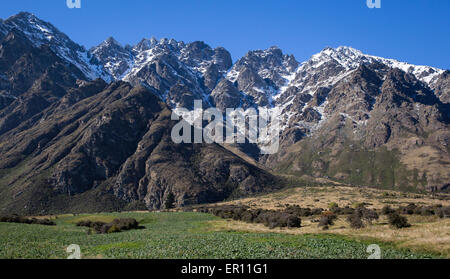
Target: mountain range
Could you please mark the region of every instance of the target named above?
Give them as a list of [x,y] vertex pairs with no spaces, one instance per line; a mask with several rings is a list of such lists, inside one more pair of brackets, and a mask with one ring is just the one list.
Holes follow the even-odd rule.
[[[217,201],[280,189],[286,183],[281,177],[291,176],[312,180],[320,178],[355,185],[409,190],[447,191],[450,179],[450,82],[449,71],[427,66],[420,66],[365,54],[351,47],[326,48],[305,62],[300,62],[277,47],[249,52],[233,63],[230,53],[223,47],[212,48],[203,42],[186,43],[172,39],[144,39],[134,46],[120,44],[112,37],[88,50],[73,41],[51,24],[24,12],[0,22],[0,212],[37,213],[163,208],[166,197],[173,193],[178,206]],[[258,146],[249,143],[230,145],[206,144],[174,144],[169,137],[174,123],[170,118],[172,110],[181,107],[192,109],[195,100],[202,100],[204,107],[215,107],[219,109],[263,107],[280,112],[282,125],[280,151],[271,155],[259,155]]]

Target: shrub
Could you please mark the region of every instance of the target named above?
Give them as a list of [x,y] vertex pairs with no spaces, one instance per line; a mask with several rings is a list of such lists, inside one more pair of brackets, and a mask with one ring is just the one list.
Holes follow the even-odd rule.
[[[231,219],[238,220],[250,223],[260,223],[271,228],[280,227],[288,227],[292,228],[301,226],[301,220],[298,215],[305,214],[310,214],[310,211],[302,209],[299,207],[290,207],[283,211],[264,210],[260,209],[252,210],[245,206],[221,206],[219,207],[215,207],[208,210],[214,215],[220,217],[224,219]],[[206,211],[204,208],[202,211]]]
[[450,216],[450,206],[448,206],[443,208],[442,207],[442,211],[445,216],[443,216],[449,218]]
[[311,213],[313,214],[311,215],[320,215],[322,214],[324,210],[321,208],[313,208]]
[[394,208],[393,210],[389,205],[387,205],[383,207],[381,211],[381,212],[383,215],[387,215],[391,214],[395,212]]
[[307,217],[313,215],[312,212],[313,211],[309,208],[301,208],[300,206],[296,205],[294,206],[290,206],[285,209],[284,212],[302,217]]
[[450,206],[448,207],[441,207],[436,209],[436,215],[437,215],[441,218],[445,218],[445,217],[449,218],[450,216]]
[[276,221],[276,218],[273,217],[273,213],[272,213],[268,211],[264,211],[259,213],[255,220],[256,223],[260,223],[270,227],[274,226]]
[[330,212],[324,212],[319,222],[318,227],[323,227],[324,230],[328,229],[330,225],[331,226],[334,225],[334,221],[338,218],[337,217],[334,213]]
[[249,223],[252,223],[254,220],[256,216],[257,215],[250,211],[244,211],[246,212],[242,213],[241,217],[241,221]]
[[370,225],[372,222],[372,221],[380,219],[378,213],[374,210],[369,209],[365,208],[361,208],[360,210],[362,211],[362,218],[365,219]]
[[301,219],[297,216],[290,214],[286,214],[286,213],[281,217],[285,220],[282,220],[285,222],[287,227],[292,228],[297,228],[301,227]]
[[365,227],[365,226],[362,220],[360,215],[356,212],[355,213],[349,216],[348,216],[347,220],[352,228],[359,229]]
[[337,206],[330,208],[330,211],[335,214],[338,215],[342,215],[343,213],[343,209]]
[[0,218],[0,222],[11,223],[16,223],[31,224],[44,225],[51,226],[55,226],[56,224],[48,219],[44,219],[28,218],[22,217],[17,215],[14,215],[10,216],[1,216]]
[[408,206],[401,208],[401,212],[402,214],[413,215],[414,213],[417,208],[417,206],[413,203],[409,204]]
[[88,220],[83,220],[78,222],[77,222],[76,226],[85,227],[91,227],[92,222]]
[[231,217],[235,220],[240,220],[242,219],[242,215],[247,211],[245,208],[241,207],[239,208],[237,208],[232,211],[233,213],[233,217]]
[[36,222],[33,223],[35,224],[50,226],[55,226],[56,224],[52,221],[51,221],[48,219],[37,219]]
[[106,233],[116,233],[121,232],[121,229],[115,225],[111,225],[113,226],[110,226]]
[[79,226],[88,227],[92,229],[97,233],[102,234],[111,233],[115,233],[130,230],[144,228],[139,226],[139,223],[135,219],[131,218],[122,218],[120,219],[114,219],[111,223],[97,222],[93,222],[89,220],[82,220],[75,225]]
[[[210,213],[210,209],[205,207],[199,207],[195,209],[197,210],[196,211],[200,213]],[[190,210],[185,207],[186,211],[190,211]]]
[[175,197],[173,193],[171,192],[170,191],[164,203],[165,207],[165,209],[171,209],[175,207],[174,202],[175,204]]
[[396,213],[390,213],[392,214],[388,215],[389,224],[394,227],[399,229],[402,228],[406,228],[411,226],[408,222],[407,218]]
[[424,207],[420,208],[420,212],[419,214],[423,216],[428,216],[437,215],[438,208],[434,208],[433,206],[427,206],[429,207]]
[[121,230],[128,230],[137,229],[139,228],[139,224],[136,219],[130,218],[120,218],[122,219],[117,219],[113,220],[112,225],[115,226]]

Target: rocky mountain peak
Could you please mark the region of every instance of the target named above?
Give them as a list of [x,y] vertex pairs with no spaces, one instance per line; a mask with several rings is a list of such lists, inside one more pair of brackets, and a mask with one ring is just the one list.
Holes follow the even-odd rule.
[[278,71],[287,73],[296,70],[298,63],[292,55],[285,55],[280,48],[276,46],[273,46],[265,50],[261,50],[249,51],[244,57],[237,61],[235,65],[237,68],[244,67],[250,67],[259,72],[270,71]]
[[344,46],[339,47],[334,49],[329,47],[326,48],[319,53],[312,56],[309,62],[317,67],[319,65],[323,63],[332,62],[330,61],[336,62],[340,65],[347,69],[353,69],[358,67],[364,60],[364,54],[360,51],[353,48]]
[[133,47],[133,50],[137,52],[144,51],[148,50],[154,47],[158,42],[156,39],[157,38],[152,37],[151,39],[143,39],[137,44]]
[[365,54],[359,50],[346,46],[339,46],[341,47],[333,48],[327,47],[319,53],[311,57],[311,59],[304,63],[305,67],[319,68],[323,65],[329,65],[334,64],[335,66],[342,67],[347,71],[357,69],[362,64],[368,64],[379,63],[391,68],[397,68],[412,74],[421,81],[431,86],[436,80],[438,75],[442,73],[443,71],[439,69],[427,66],[419,66],[400,61],[393,59],[389,59]]
[[96,62],[102,64],[104,69],[111,75],[114,80],[118,80],[129,68],[129,64],[132,58],[131,51],[125,48],[117,41],[113,37],[109,37],[97,47],[91,49],[89,54],[95,58]]
[[105,46],[109,46],[122,47],[122,45],[113,37],[109,37],[102,43],[105,44],[107,45]]
[[39,47],[44,44],[49,45],[52,51],[56,53],[61,58],[74,65],[81,70],[86,77],[90,79],[94,79],[100,77],[107,81],[110,81],[110,77],[103,71],[102,66],[94,64],[85,48],[74,42],[65,34],[60,31],[50,23],[46,22],[27,12],[22,12],[5,20],[2,25],[2,29],[9,31],[16,29],[21,31],[32,42],[35,47]]
[[283,91],[293,78],[299,64],[293,55],[286,55],[277,47],[272,47],[265,50],[257,50],[248,52],[244,57],[238,60],[227,74],[226,78],[232,82],[237,84],[238,89],[247,95],[252,97],[257,105],[262,106],[273,106],[272,98],[276,95]]
[[41,20],[34,15],[30,13],[26,12],[22,12],[9,18],[4,22],[5,28],[11,29],[16,28],[26,34],[29,39],[37,46],[44,44],[50,43],[57,43],[61,44],[63,43],[70,44],[72,48],[74,48],[80,51],[84,49],[80,46],[74,43],[64,34],[51,24],[42,20]]
[[148,51],[154,49],[158,49],[162,50],[167,51],[179,52],[181,48],[185,45],[182,41],[179,42],[174,39],[162,38],[159,40],[154,37],[153,37],[149,39],[144,38],[137,44],[133,47],[133,51],[135,54],[139,54],[141,52]]

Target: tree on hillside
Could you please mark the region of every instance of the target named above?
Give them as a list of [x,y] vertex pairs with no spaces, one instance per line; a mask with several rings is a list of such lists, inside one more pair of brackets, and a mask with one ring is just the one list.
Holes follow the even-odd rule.
[[170,191],[167,197],[166,196],[165,205],[165,209],[171,209],[175,207],[174,205],[175,201],[175,197],[173,193],[171,192]]

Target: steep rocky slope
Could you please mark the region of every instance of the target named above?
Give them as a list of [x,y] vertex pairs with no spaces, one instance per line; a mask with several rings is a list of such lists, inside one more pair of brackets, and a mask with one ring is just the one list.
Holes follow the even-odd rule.
[[[450,158],[449,151],[450,138],[448,104],[443,104],[431,90],[414,76],[399,69],[388,68],[384,65],[371,64],[363,65],[328,90],[327,96],[316,119],[309,122],[303,138],[295,144],[286,143],[279,153],[266,159],[265,163],[280,171],[301,175],[306,174],[317,177],[330,177],[336,180],[359,185],[386,187],[399,187],[403,189],[415,189],[442,190],[447,188],[450,180],[449,171]],[[293,123],[302,123],[303,119],[300,119]]]
[[[62,99],[34,117],[40,120],[31,125],[27,122],[1,136],[0,156],[2,160],[0,166],[2,170],[0,203],[4,211],[34,213],[40,211],[102,210],[109,205],[117,209],[130,207],[158,209],[162,207],[169,193],[175,194],[177,206],[219,201],[234,195],[243,196],[272,189],[276,186],[274,177],[215,144],[174,144],[170,136],[171,128],[176,122],[171,120],[171,112],[154,93],[142,86],[132,87],[129,83],[117,82],[107,85],[101,79],[68,91]],[[96,205],[96,198],[109,200]]]

